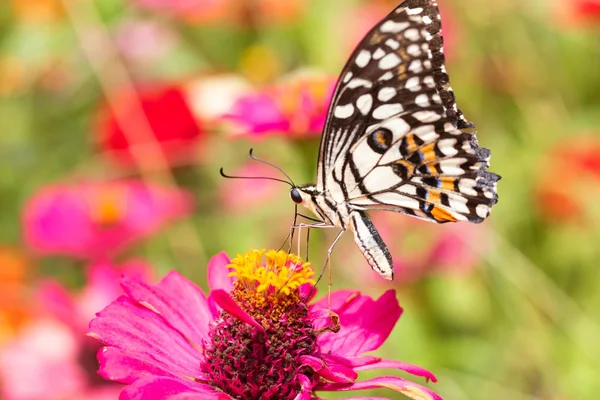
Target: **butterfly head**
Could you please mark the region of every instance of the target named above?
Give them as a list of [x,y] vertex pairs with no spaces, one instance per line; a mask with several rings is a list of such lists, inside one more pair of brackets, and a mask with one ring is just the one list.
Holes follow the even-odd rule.
[[317,192],[315,187],[312,185],[306,185],[304,186],[295,186],[291,188],[290,193],[290,197],[295,204],[309,206],[307,205],[314,201],[314,196]]

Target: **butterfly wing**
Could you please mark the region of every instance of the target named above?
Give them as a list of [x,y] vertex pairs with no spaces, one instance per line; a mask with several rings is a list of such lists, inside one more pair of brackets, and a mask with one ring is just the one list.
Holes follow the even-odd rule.
[[456,105],[444,64],[439,10],[434,0],[407,0],[372,29],[358,46],[344,68],[333,98],[321,143],[317,188],[325,190],[336,203],[345,203],[358,210],[381,209],[401,212],[438,223],[465,220],[480,222],[487,216],[492,205],[497,202],[496,185],[499,176],[484,170],[488,167],[489,151],[478,146],[473,124],[466,120]]

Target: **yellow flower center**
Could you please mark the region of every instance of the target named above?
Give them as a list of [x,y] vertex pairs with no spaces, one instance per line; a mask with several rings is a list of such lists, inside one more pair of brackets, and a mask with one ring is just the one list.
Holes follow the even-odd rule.
[[103,225],[113,225],[121,222],[124,218],[126,211],[126,199],[125,190],[119,187],[110,187],[106,188],[103,188],[93,195],[90,203],[91,217],[94,222]]
[[316,284],[313,278],[314,272],[308,262],[302,263],[301,258],[293,254],[289,254],[281,250],[277,251],[273,250],[266,251],[262,250],[254,250],[235,257],[227,267],[232,270],[228,276],[237,278],[236,285],[243,287],[245,294],[253,293],[255,297],[267,297],[274,292],[280,295],[288,296],[305,283]]

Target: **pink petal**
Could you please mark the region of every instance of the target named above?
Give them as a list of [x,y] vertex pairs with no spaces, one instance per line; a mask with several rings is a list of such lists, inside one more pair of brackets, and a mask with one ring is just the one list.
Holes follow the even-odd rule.
[[393,360],[385,360],[385,359],[377,362],[353,368],[356,371],[360,371],[374,369],[397,369],[405,371],[413,375],[423,377],[428,381],[437,382],[437,378],[432,373],[425,369],[411,364]]
[[157,312],[173,327],[198,346],[201,345],[203,339],[208,339],[209,323],[214,317],[208,305],[206,297],[198,287],[176,271],[172,271],[164,277],[158,285],[150,285],[138,280],[124,278],[121,284],[125,292],[135,301]]
[[[187,338],[174,328],[160,315],[154,311],[139,304],[135,304],[128,298],[122,296],[98,314],[96,318],[91,321],[89,335],[116,349],[105,354],[101,370],[106,365],[107,378],[125,383],[131,383],[132,379],[148,372],[155,374],[162,370],[162,375],[178,377],[185,376],[197,377],[201,375],[200,366],[202,359],[202,355],[198,349],[190,344]],[[137,359],[137,363],[132,362]]]
[[63,322],[77,333],[85,332],[85,327],[88,321],[84,320],[79,313],[73,297],[59,282],[53,281],[42,282],[36,294],[42,308],[51,315]]
[[311,309],[324,309],[331,310],[337,313],[341,313],[348,307],[356,300],[361,297],[361,293],[357,291],[349,290],[338,290],[331,293],[331,297],[329,301],[328,296],[325,296],[318,301],[311,305]]
[[216,290],[211,292],[211,295],[219,306],[225,311],[242,321],[257,328],[262,332],[266,330],[258,322],[243,310],[240,307],[230,295],[226,292],[222,290]]
[[186,385],[180,381],[161,377],[147,377],[136,381],[135,383],[125,388],[121,394],[120,400],[198,400],[202,399],[213,400],[233,400],[230,396],[226,395],[207,385],[199,384],[194,384],[194,389]]
[[223,251],[211,258],[208,264],[207,270],[209,289],[214,290],[221,289],[230,293],[233,288],[234,279],[228,275],[231,271],[225,267],[230,263],[230,260],[226,253]]
[[312,383],[310,379],[305,375],[300,373],[297,377],[297,378],[300,383],[301,388],[301,392],[293,399],[296,400],[309,400],[311,399],[312,391]]
[[338,312],[340,318],[341,330],[337,333],[325,332],[317,338],[323,353],[329,353],[347,358],[357,356],[362,353],[377,349],[386,340],[402,313],[402,309],[399,305],[394,290],[389,290],[376,301],[367,296],[360,296],[345,308],[342,312]]
[[414,400],[444,400],[438,394],[425,387],[404,379],[397,377],[385,376],[371,379],[350,384],[330,383],[319,383],[315,388],[315,390],[329,391],[340,391],[363,390],[381,388],[388,388],[397,391]]
[[303,365],[307,365],[324,378],[331,381],[341,383],[348,383],[353,382],[357,379],[358,375],[355,371],[331,359],[327,359],[327,356],[324,356],[323,359],[311,356],[301,356],[300,359]]
[[352,397],[350,398],[343,398],[338,400],[389,400],[389,398],[373,397]]

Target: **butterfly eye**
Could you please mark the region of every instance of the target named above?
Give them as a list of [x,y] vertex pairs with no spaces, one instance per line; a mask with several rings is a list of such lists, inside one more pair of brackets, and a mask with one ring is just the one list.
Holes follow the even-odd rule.
[[293,202],[297,204],[301,204],[303,201],[302,195],[301,195],[300,191],[295,188],[293,188],[290,193],[290,196]]

